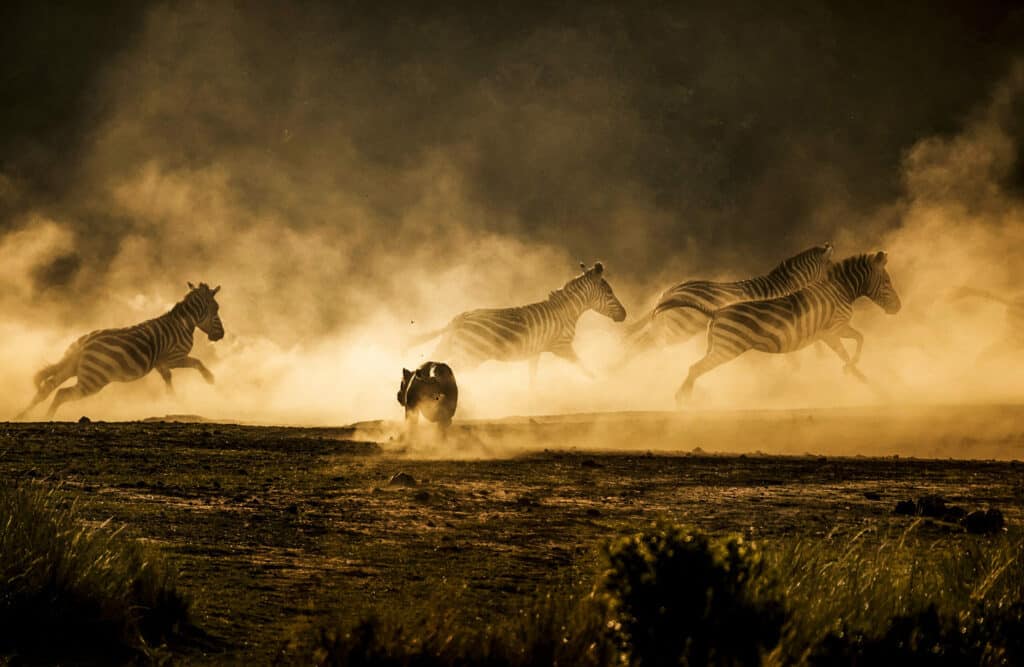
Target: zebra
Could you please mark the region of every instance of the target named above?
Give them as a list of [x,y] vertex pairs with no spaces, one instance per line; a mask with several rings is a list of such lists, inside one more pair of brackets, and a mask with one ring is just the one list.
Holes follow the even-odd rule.
[[1019,295],[1015,297],[1006,297],[989,291],[967,286],[961,286],[951,293],[948,300],[956,300],[972,297],[993,301],[1006,307],[1006,320],[1004,329],[999,339],[983,350],[978,357],[978,361],[985,362],[998,358],[1013,351],[1024,349],[1024,295]]
[[570,280],[562,287],[551,292],[546,300],[522,306],[498,309],[477,309],[458,314],[443,328],[424,334],[411,341],[410,347],[441,336],[441,340],[431,357],[445,361],[459,371],[471,369],[488,360],[512,361],[528,359],[531,385],[535,378],[539,356],[544,352],[549,352],[575,364],[585,374],[592,376],[577,356],[572,346],[577,321],[584,312],[591,309],[617,322],[622,322],[626,316],[625,309],[604,277],[604,265],[598,261],[589,269],[581,262],[582,274]]
[[173,393],[171,368],[195,368],[209,384],[214,382],[214,376],[199,359],[188,356],[193,344],[194,329],[198,326],[213,342],[224,338],[224,331],[215,297],[221,286],[211,289],[204,282],[196,286],[189,282],[189,292],[165,314],[130,327],[98,330],[82,336],[69,347],[60,362],[45,367],[34,376],[37,393],[29,405],[15,419],[21,418],[69,378],[77,376],[77,384],[59,389],[48,411],[47,418],[51,418],[63,403],[93,395],[112,381],[128,382],[139,379],[155,368],[160,375],[169,393]]
[[733,282],[720,282],[693,280],[677,284],[664,292],[654,310],[627,326],[626,333],[629,349],[625,361],[634,355],[641,347],[650,343],[657,329],[666,343],[683,343],[707,328],[708,318],[702,310],[714,310],[742,301],[770,299],[788,294],[823,278],[831,264],[833,245],[827,242],[803,251],[783,261],[766,275]]
[[[797,350],[816,340],[821,340],[836,353],[845,364],[845,370],[864,380],[857,367],[863,346],[863,335],[850,325],[853,301],[865,295],[889,314],[896,314],[901,308],[901,301],[885,268],[889,257],[883,250],[875,253],[849,257],[831,266],[825,279],[785,296],[767,300],[742,302],[718,309],[695,305],[711,318],[707,334],[707,350],[704,357],[692,365],[676,396],[677,403],[681,403],[691,396],[694,382],[702,375],[752,349],[772,353],[786,353]],[[844,338],[855,340],[856,350],[851,358],[840,340]],[[670,302],[655,309],[673,307]]]

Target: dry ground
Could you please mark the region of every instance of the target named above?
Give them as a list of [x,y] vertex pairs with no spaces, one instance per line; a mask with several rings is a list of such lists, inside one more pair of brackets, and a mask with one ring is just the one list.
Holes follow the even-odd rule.
[[[0,473],[8,479],[60,482],[92,518],[124,524],[126,533],[150,543],[180,569],[179,583],[193,599],[198,624],[230,644],[226,654],[185,656],[191,662],[267,663],[286,642],[325,618],[356,619],[375,609],[414,611],[441,595],[458,600],[483,619],[518,605],[538,588],[588,567],[595,544],[657,518],[669,518],[716,534],[743,533],[765,542],[796,537],[813,539],[874,526],[899,532],[908,520],[891,514],[895,501],[935,492],[966,508],[998,506],[1012,525],[1024,519],[1024,408],[1009,406],[801,412],[583,415],[461,424],[448,444],[405,448],[394,439],[393,424],[371,423],[336,429],[290,428],[191,423],[0,424]],[[398,471],[413,476],[415,486],[388,485]]]

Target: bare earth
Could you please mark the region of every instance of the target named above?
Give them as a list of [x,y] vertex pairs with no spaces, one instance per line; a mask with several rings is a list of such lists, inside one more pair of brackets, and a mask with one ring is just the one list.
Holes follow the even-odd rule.
[[[1012,525],[1021,523],[1024,505],[1024,406],[968,406],[789,412],[579,415],[458,424],[448,448],[399,446],[393,424],[370,423],[335,429],[266,427],[197,423],[0,424],[0,471],[7,479],[59,481],[91,517],[125,525],[125,533],[150,543],[180,570],[179,584],[193,599],[197,624],[229,644],[226,654],[186,656],[190,662],[267,663],[292,639],[323,619],[353,620],[379,608],[425,606],[440,593],[456,596],[483,618],[514,608],[539,588],[588,563],[596,544],[661,517],[717,534],[744,533],[760,540],[821,537],[885,523],[897,531],[908,520],[891,514],[895,501],[935,492],[966,508],[999,507]],[[398,471],[413,476],[414,486],[388,485]]]

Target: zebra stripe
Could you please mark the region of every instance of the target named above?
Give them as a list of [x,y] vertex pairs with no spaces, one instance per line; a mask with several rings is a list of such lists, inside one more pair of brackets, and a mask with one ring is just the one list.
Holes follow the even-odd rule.
[[[772,353],[785,353],[797,350],[816,340],[822,340],[845,362],[847,370],[860,376],[856,367],[862,351],[863,335],[849,325],[852,314],[852,303],[861,297],[868,297],[890,314],[898,312],[902,304],[885,268],[887,253],[879,252],[873,255],[861,255],[848,258],[832,266],[825,279],[788,295],[769,300],[740,302],[712,312],[708,331],[708,344],[705,356],[690,367],[688,375],[676,395],[677,403],[688,398],[698,377],[750,350]],[[851,359],[841,341],[842,337],[856,341],[856,351]]]
[[214,298],[221,287],[211,289],[203,282],[197,287],[189,283],[189,293],[168,312],[161,316],[130,327],[95,331],[81,337],[69,347],[61,361],[43,369],[33,378],[38,391],[29,406],[18,415],[19,419],[71,377],[77,377],[77,384],[59,389],[48,411],[47,418],[51,418],[61,404],[94,394],[111,382],[127,382],[137,380],[156,368],[169,391],[173,391],[171,368],[195,368],[208,382],[213,383],[213,375],[199,359],[188,356],[192,348],[194,331],[197,326],[214,342],[224,337],[224,330],[219,314],[219,306]]
[[834,247],[829,243],[807,249],[783,261],[766,275],[734,282],[686,281],[666,290],[661,296],[655,309],[626,329],[632,352],[658,338],[666,344],[683,343],[707,327],[709,313],[737,302],[770,299],[785,295],[824,278],[830,265]]
[[574,363],[586,372],[572,347],[577,321],[584,312],[591,309],[617,322],[625,320],[626,311],[603,276],[603,265],[599,262],[589,269],[582,265],[583,274],[569,281],[562,288],[551,292],[547,300],[522,306],[499,309],[478,309],[459,314],[444,328],[419,337],[411,343],[418,344],[437,337],[443,337],[430,357],[443,360],[458,371],[470,369],[487,360],[513,361],[529,359],[531,382],[535,374],[539,354],[549,352]]

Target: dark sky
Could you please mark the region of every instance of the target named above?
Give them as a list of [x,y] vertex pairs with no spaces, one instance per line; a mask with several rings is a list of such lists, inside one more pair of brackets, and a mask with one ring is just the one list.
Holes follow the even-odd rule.
[[[52,258],[28,277],[49,290],[82,285],[82,276],[103,276],[124,235],[148,233],[135,214],[111,204],[116,186],[154,162],[177,173],[224,169],[226,187],[250,216],[272,215],[296,230],[324,225],[352,244],[353,254],[408,252],[416,243],[446,242],[445,261],[458,261],[460,231],[402,223],[426,196],[417,169],[439,158],[456,174],[459,198],[476,214],[469,228],[560,247],[575,258],[602,258],[639,280],[652,277],[683,248],[697,249],[694,273],[728,262],[740,271],[762,269],[901,197],[901,158],[917,140],[958,132],[1024,51],[1024,11],[1000,3],[914,1],[881,3],[763,2],[651,3],[639,11],[620,2],[491,7],[479,2],[440,11],[425,4],[382,4],[368,13],[364,3],[3,3],[0,45],[0,234],[18,228],[33,211],[59,219],[76,230],[78,250]],[[375,223],[367,230],[331,213],[338,192],[362,201]],[[374,281],[374,267],[354,265],[348,270]],[[1020,166],[1010,176],[1024,182]]]

